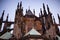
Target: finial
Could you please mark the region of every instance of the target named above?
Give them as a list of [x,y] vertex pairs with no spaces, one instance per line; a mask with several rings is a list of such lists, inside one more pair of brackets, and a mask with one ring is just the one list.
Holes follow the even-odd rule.
[[49,8],[47,4],[47,10],[49,13]]
[[9,15],[10,14],[7,14],[7,19]]
[[4,14],[5,10],[3,10],[2,17]]
[[42,16],[42,9],[40,7],[40,12]]
[[3,12],[2,17],[4,14],[5,10],[3,10]]
[[9,14],[7,14],[6,22],[7,20],[8,22],[8,18]]
[[22,6],[22,0],[20,3],[20,9]]
[[43,8],[45,11],[45,6],[43,2]]
[[33,12],[35,16],[35,9],[33,9]]
[[59,25],[60,23],[60,18],[59,14],[57,14],[58,15]]
[[59,19],[59,14],[57,14],[58,16]]
[[18,1],[17,9],[19,9],[19,3]]
[[27,14],[27,10],[26,8],[26,12]]
[[3,19],[3,18],[5,10],[4,9],[1,17],[2,21]]
[[45,17],[47,15],[47,11],[46,13],[44,2],[43,5],[43,10]]
[[55,20],[54,16],[53,15],[54,25],[56,23]]

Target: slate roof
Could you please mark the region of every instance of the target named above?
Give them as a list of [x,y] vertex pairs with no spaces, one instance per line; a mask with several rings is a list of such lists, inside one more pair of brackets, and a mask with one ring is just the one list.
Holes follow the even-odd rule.
[[30,9],[29,9],[25,15],[25,17],[35,17],[35,16]]
[[24,35],[24,36],[31,35],[37,35],[41,36],[41,35],[38,31],[33,28],[32,28],[29,32]]
[[0,39],[10,39],[12,36],[13,35],[9,32],[7,32],[1,36],[0,35]]
[[27,15],[34,15],[30,9],[29,9],[26,14]]

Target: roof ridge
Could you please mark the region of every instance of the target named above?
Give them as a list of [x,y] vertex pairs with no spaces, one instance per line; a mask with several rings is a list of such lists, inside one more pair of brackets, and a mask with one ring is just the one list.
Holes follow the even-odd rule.
[[24,36],[31,35],[41,35],[38,31],[33,28],[29,31],[29,32],[24,35]]

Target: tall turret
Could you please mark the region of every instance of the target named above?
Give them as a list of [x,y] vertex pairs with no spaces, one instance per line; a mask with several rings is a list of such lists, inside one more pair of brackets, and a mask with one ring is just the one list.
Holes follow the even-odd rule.
[[18,1],[17,9],[19,9],[19,3]]
[[45,26],[44,24],[46,31],[48,28],[48,17],[45,7],[44,2],[43,4],[43,9],[44,17],[43,15],[44,22]]
[[21,14],[19,15],[23,16],[23,12],[22,1],[20,3],[20,12]]
[[5,10],[4,9],[1,17],[2,22],[3,20],[3,18]]
[[39,14],[40,16],[39,17],[41,18],[41,22],[44,22],[43,19],[42,9],[40,7],[40,13]]
[[41,17],[43,14],[42,13],[42,9],[40,8]]
[[33,12],[35,16],[35,9],[33,9]]
[[20,3],[20,10],[22,7],[22,0]]
[[42,31],[44,35],[46,31],[45,27],[44,20],[44,19],[41,7],[40,10],[40,14],[39,12],[40,16],[39,17],[41,21],[42,25]]
[[44,3],[43,4],[43,10],[45,17],[47,14]]
[[53,17],[53,23],[56,24],[56,22],[54,16]]
[[0,20],[0,30],[1,30],[3,18],[5,10],[4,9],[1,17]]
[[17,38],[15,39],[20,39],[21,38],[23,33],[22,32],[23,28],[22,30],[23,26],[23,11],[22,2],[21,0],[20,4],[20,6],[18,2],[16,13],[15,16],[15,21],[14,26],[13,35]]
[[47,5],[48,17],[49,18],[48,21],[50,24],[53,24],[52,15],[52,13],[51,13],[48,5]]
[[59,25],[60,23],[60,18],[59,14],[57,14],[58,15]]
[[9,14],[7,14],[6,22],[7,21],[8,23],[8,18]]
[[19,6],[19,2],[17,6],[16,15],[23,16],[23,10],[22,3],[21,1]]
[[41,7],[40,10],[39,17],[42,17],[43,16]]
[[47,10],[49,14],[50,11],[49,6],[47,4]]

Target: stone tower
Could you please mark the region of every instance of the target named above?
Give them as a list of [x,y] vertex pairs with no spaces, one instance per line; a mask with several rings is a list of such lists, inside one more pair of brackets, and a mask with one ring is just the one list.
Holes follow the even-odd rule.
[[0,20],[0,32],[1,30],[2,24],[4,13],[5,12],[4,9],[1,17]]
[[23,19],[22,21],[23,17],[23,11],[22,2],[19,3],[21,4],[18,3],[15,16],[15,21],[14,26],[13,35],[18,39],[22,37],[22,31],[21,26],[22,28],[22,23]]
[[[47,39],[45,40],[49,39],[50,40],[55,40],[56,38],[56,27],[57,27],[54,17],[53,19],[52,16],[52,12],[51,14],[48,4],[47,7],[47,11],[46,11],[44,3],[43,4],[43,13],[41,8],[40,10],[39,17],[35,16],[35,11],[34,9],[32,14],[32,12],[29,8],[28,11],[26,8],[26,14],[24,16],[23,13],[22,2],[19,3],[21,4],[18,3],[15,16],[14,28],[13,33],[14,37],[19,40],[19,39],[23,38],[26,33],[27,33],[33,28],[41,34],[41,36],[45,39],[43,40]],[[59,19],[59,14],[58,17]],[[54,18],[54,22],[53,21]]]

